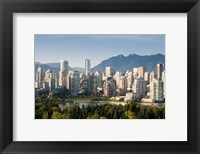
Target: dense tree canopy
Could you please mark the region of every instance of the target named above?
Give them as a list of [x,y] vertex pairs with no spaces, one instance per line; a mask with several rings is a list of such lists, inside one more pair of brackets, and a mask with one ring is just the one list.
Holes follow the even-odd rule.
[[78,105],[70,106],[65,106],[63,110],[61,110],[58,103],[39,103],[35,105],[35,118],[38,119],[164,119],[165,117],[165,107],[137,105],[132,101],[131,101],[124,105],[113,105],[109,104],[97,105],[90,105],[82,106],[81,109]]

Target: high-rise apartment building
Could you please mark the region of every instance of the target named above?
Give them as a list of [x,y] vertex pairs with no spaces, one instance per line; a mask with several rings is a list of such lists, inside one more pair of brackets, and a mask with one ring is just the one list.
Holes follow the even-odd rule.
[[127,84],[127,88],[132,88],[133,80],[134,79],[133,76],[132,72],[126,72]]
[[165,99],[166,91],[166,75],[164,70],[162,73],[163,89],[163,93]]
[[114,75],[115,73],[114,69],[110,67],[106,67],[105,70],[106,77],[109,77]]
[[142,77],[138,77],[136,78],[135,78],[132,89],[134,94],[136,94],[138,98],[141,98],[142,97],[143,89],[143,81]]
[[164,65],[162,64],[157,64],[157,79],[162,79],[162,73],[164,70]]
[[95,78],[96,76],[97,82],[96,80],[97,84],[97,87],[102,87],[102,73],[98,71],[97,70],[94,74]]
[[89,59],[85,59],[85,72],[86,76],[89,76],[90,74],[90,70],[91,64]]
[[127,80],[126,76],[121,76],[119,80],[118,91],[118,95],[124,95],[124,97],[127,91]]
[[36,84],[37,82],[36,87],[40,89],[41,88],[43,88],[43,70],[40,66],[37,70],[36,79]]
[[45,82],[48,82],[49,84],[50,75],[51,71],[48,69],[45,73],[45,79],[44,77]]
[[138,75],[138,70],[137,72],[138,68],[133,68],[133,73],[134,77],[137,77]]
[[150,74],[149,79],[149,83],[153,82],[155,78],[155,72],[153,70]]
[[60,61],[60,65],[59,80],[59,86],[64,87],[68,86],[67,85],[67,81],[68,69],[68,61],[64,60],[63,60]]
[[137,70],[138,76],[140,76],[144,77],[145,68],[143,67],[138,67]]
[[107,80],[105,81],[103,86],[104,96],[115,96],[116,94],[116,85],[114,80],[112,78],[111,80]]
[[155,100],[156,94],[156,85],[155,80],[157,79],[152,79],[152,82],[150,79],[150,98],[154,100]]
[[144,68],[146,67],[140,67],[136,68],[133,68],[133,73],[135,77],[139,76],[144,77],[144,73],[146,69]]
[[156,82],[156,95],[155,99],[158,101],[162,101],[164,99],[163,90],[163,81],[161,79],[157,79]]
[[163,81],[160,79],[154,79],[150,84],[150,98],[157,101],[161,101],[164,100],[164,96],[163,89],[164,88],[163,85]]
[[60,63],[60,71],[68,71],[68,61],[64,60],[61,60]]
[[80,89],[80,75],[78,71],[73,71],[75,72],[70,72],[68,76],[68,82],[69,82],[67,87],[69,88],[71,94],[77,94],[79,89]]
[[149,72],[145,72],[144,75],[144,81],[148,81],[149,83],[149,75],[150,77]]
[[121,73],[120,72],[116,72],[114,76],[113,77],[116,82],[116,86],[118,87],[120,78],[121,77]]

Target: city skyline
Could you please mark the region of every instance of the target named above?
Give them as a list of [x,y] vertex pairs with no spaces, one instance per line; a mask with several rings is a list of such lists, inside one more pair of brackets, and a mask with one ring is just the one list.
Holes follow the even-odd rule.
[[95,66],[108,57],[120,55],[122,52],[124,56],[128,56],[129,54],[148,55],[157,54],[159,53],[165,55],[165,35],[161,34],[157,34],[153,35],[150,34],[146,35],[134,35],[136,34],[121,35],[117,34],[113,35],[103,34],[99,35],[88,35],[84,34],[80,35],[46,35],[40,34],[42,35],[35,35],[35,62],[39,62],[44,64],[47,63],[55,63],[60,61],[60,59],[66,59],[71,62],[68,64],[72,67],[85,67],[85,63],[84,63],[83,59],[92,59],[91,68]]
[[[91,73],[95,73],[93,72],[98,71],[102,72],[105,67],[110,66],[116,70],[117,71],[124,72],[128,70],[132,70],[133,67],[137,67],[142,66],[146,67],[147,71],[151,71],[156,70],[156,63],[161,63],[165,64],[165,55],[159,54],[156,55],[142,56],[134,54],[126,56],[126,57],[121,54],[121,55],[116,56],[112,57],[109,57],[105,60],[104,60],[99,64],[93,67],[91,67],[92,60],[90,59],[81,59],[83,60],[81,61],[85,63],[85,66],[83,67],[72,67],[70,66],[71,62],[66,59],[64,60],[67,61],[68,69],[72,71],[77,70],[81,72],[85,72],[85,68],[86,69]],[[52,63],[48,63],[44,64],[39,62],[35,62],[35,67],[43,66],[46,70],[49,69],[56,71],[58,71],[58,70],[60,66],[60,62]],[[89,61],[89,67],[90,68],[86,67],[86,61]],[[65,59],[60,59],[63,60]]]
[[148,72],[144,66],[137,67],[133,67],[132,71],[127,70],[125,74],[120,72],[116,72],[112,67],[108,66],[104,67],[104,72],[95,71],[97,72],[90,74],[90,60],[86,58],[85,63],[85,74],[78,71],[77,70],[71,71],[68,70],[68,61],[64,60],[60,60],[60,70],[57,75],[54,71],[48,69],[45,73],[42,68],[38,67],[36,74],[35,86],[36,90],[46,90],[52,93],[57,93],[57,88],[65,89],[69,90],[69,96],[72,97],[84,94],[84,95],[89,96],[102,96],[111,97],[117,100],[118,98],[114,96],[123,96],[123,101],[131,100],[135,100],[145,98],[147,102],[164,101],[165,99],[165,71],[164,64],[158,63],[156,66],[156,71]]
[[130,35],[35,35],[35,119],[165,119],[165,93],[166,89],[165,54],[165,35],[135,35]]

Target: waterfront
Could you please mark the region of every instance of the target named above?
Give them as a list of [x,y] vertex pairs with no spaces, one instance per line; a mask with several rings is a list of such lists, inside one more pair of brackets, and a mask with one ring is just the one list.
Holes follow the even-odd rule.
[[80,107],[81,109],[83,106],[94,105],[103,105],[107,104],[116,105],[123,105],[123,106],[127,104],[127,102],[120,102],[108,101],[104,101],[90,102],[77,102],[73,101],[75,102],[70,101],[72,102],[60,103],[59,102],[59,106],[62,112],[63,110],[66,106],[75,106],[75,105]]
[[[94,105],[108,105],[106,104],[115,105],[120,105],[124,106],[129,104],[128,102],[110,101],[100,101],[88,102],[90,101],[85,102],[81,102],[69,101],[71,102],[59,103],[59,106],[62,112],[63,110],[66,106],[79,106],[81,109],[83,106]],[[149,106],[164,107],[165,105],[165,103],[146,103],[136,102],[135,104],[138,106]]]

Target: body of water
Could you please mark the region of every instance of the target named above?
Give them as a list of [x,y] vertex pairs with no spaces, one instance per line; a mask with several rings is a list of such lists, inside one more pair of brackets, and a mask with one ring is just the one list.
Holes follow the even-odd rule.
[[69,106],[75,106],[76,105],[80,107],[81,108],[83,107],[81,106],[94,105],[100,105],[107,104],[118,105],[122,104],[120,105],[124,105],[127,103],[125,102],[116,102],[110,101],[112,102],[101,101],[97,101],[99,102],[71,102],[63,103],[59,104],[59,106],[61,109],[62,112],[64,108],[64,107]]

